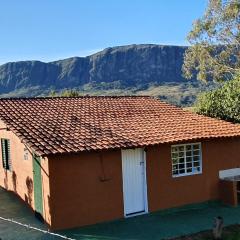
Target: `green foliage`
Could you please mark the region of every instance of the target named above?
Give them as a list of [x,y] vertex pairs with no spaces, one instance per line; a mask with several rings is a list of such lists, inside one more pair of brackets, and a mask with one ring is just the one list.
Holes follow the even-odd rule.
[[212,117],[218,118],[229,121],[240,123],[240,76],[238,76],[231,80],[225,83],[219,88],[202,94],[198,97],[195,105],[196,107],[196,112],[205,115]]
[[80,92],[74,89],[70,89],[70,90],[67,89],[60,92],[57,92],[53,90],[50,91],[49,96],[52,97],[60,97],[58,96],[65,97],[77,97],[83,95]]
[[219,81],[232,79],[235,74],[240,71],[240,60],[239,56],[240,52],[240,4],[239,0],[209,0],[208,6],[203,17],[197,20],[193,25],[193,27],[188,36],[188,40],[191,46],[185,52],[183,68],[182,67],[183,73],[186,78],[191,78],[197,74],[197,79],[204,81],[212,80]]
[[51,97],[55,97],[58,96],[57,92],[55,90],[51,90],[49,93],[50,98]]
[[80,92],[76,90],[70,89],[72,90],[65,90],[61,92],[60,96],[67,97],[76,97],[81,96]]

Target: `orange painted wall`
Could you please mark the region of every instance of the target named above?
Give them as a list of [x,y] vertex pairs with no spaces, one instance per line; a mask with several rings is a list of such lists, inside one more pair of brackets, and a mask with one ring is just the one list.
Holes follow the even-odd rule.
[[[101,166],[100,153],[83,153],[76,155],[61,155],[53,157],[49,159],[51,194],[53,200],[52,211],[52,229],[68,228],[96,223],[120,218],[124,217],[123,208],[122,181],[121,162],[121,150],[114,151],[104,151],[101,153],[103,164]],[[218,170],[240,167],[240,140],[236,139],[229,139],[227,140],[215,140],[202,142],[203,174],[173,178],[171,171],[171,145],[165,144],[153,147],[148,147],[146,155],[147,169],[148,201],[149,211],[154,211],[194,203],[218,199],[220,198]],[[103,169],[104,169],[106,181],[101,181],[104,177]]]
[[116,219],[123,217],[122,179],[121,166],[121,150],[115,151],[106,151],[101,154],[99,153],[83,153],[75,155],[66,154],[53,157],[49,159],[51,197],[55,201],[52,201],[52,229],[70,228],[78,226],[91,224]]
[[214,140],[202,142],[202,174],[172,178],[172,172],[171,160],[171,146],[166,144],[156,147],[149,148],[147,154],[147,169],[148,191],[149,211],[155,211],[161,209],[175,207],[187,204],[196,203],[205,201],[218,199],[220,198],[219,183],[219,170],[240,167],[240,139],[229,139],[227,140]]
[[220,183],[220,197],[223,203],[229,205],[233,206],[237,206],[238,204],[237,187],[237,182],[230,181],[226,180],[221,180]]
[[[0,139],[5,138],[10,140],[10,157],[12,165],[12,169],[11,171],[3,169],[2,158],[2,154],[1,143],[0,146],[0,186],[10,191],[14,192],[34,210],[34,199],[33,176],[33,172],[32,157],[31,152],[28,151],[28,160],[24,160],[24,150],[25,146],[20,140],[13,132],[5,130],[0,130]],[[48,173],[48,159],[42,159],[42,185],[44,190],[43,194],[43,198],[44,218],[47,223],[51,224],[51,218],[49,208],[49,200],[48,196],[50,196],[49,182]],[[0,120],[0,129],[4,128],[6,127]]]

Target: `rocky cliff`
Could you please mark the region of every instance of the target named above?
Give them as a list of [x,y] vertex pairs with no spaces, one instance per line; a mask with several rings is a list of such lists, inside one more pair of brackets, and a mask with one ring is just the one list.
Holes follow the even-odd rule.
[[94,88],[100,84],[103,89],[119,88],[122,89],[132,87],[139,87],[143,88],[150,84],[177,83],[185,81],[181,74],[181,69],[183,61],[183,54],[187,47],[172,46],[168,46],[144,44],[145,45],[133,45],[108,48],[102,51],[87,57],[75,57],[63,60],[46,63],[38,61],[26,61],[6,63],[0,66],[0,94],[7,93],[21,89],[26,89],[36,87],[40,90],[53,89],[57,90],[67,88],[80,88],[86,85]]

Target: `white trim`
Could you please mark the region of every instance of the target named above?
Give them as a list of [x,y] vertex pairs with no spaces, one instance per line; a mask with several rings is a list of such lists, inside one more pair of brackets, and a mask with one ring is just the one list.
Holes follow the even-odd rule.
[[[179,144],[171,145],[171,157],[172,173],[172,177],[174,178],[186,176],[189,176],[202,174],[202,146],[201,142],[192,142],[194,143]],[[199,148],[200,152],[199,157],[200,171],[194,172],[185,173],[181,174],[173,175],[173,170],[172,153],[172,147],[179,147],[183,146],[184,148],[184,158],[185,162],[184,160],[185,170],[186,168],[186,146],[190,146],[188,145],[199,145]]]
[[124,212],[124,217],[127,218],[129,218],[142,215],[149,213],[145,211],[143,211],[141,212],[132,214],[128,215],[127,216]]
[[171,145],[171,147],[180,146],[192,145],[196,144],[195,145],[199,144],[201,147],[201,142],[193,142],[191,143],[187,143],[183,144],[185,143],[181,144],[177,144]]
[[147,170],[146,165],[146,152],[143,148],[143,152],[144,166],[144,179],[145,187],[144,185],[145,199],[145,213],[148,213],[148,194],[147,190],[148,192],[147,183],[147,172],[146,168]]
[[202,174],[202,173],[201,169],[199,172],[193,173],[187,173],[175,175],[172,175],[173,178],[176,178],[186,176],[198,175]]

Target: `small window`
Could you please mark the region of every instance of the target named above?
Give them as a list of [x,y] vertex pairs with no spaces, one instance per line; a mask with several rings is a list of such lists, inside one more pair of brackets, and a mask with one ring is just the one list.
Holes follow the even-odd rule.
[[2,155],[2,160],[3,168],[7,170],[11,170],[11,166],[10,153],[10,140],[8,139],[1,139],[1,143]]
[[193,144],[175,145],[171,147],[172,167],[172,176],[177,177],[175,176],[180,176],[191,175],[201,173],[202,169],[201,150],[201,144],[199,143],[195,143]]

